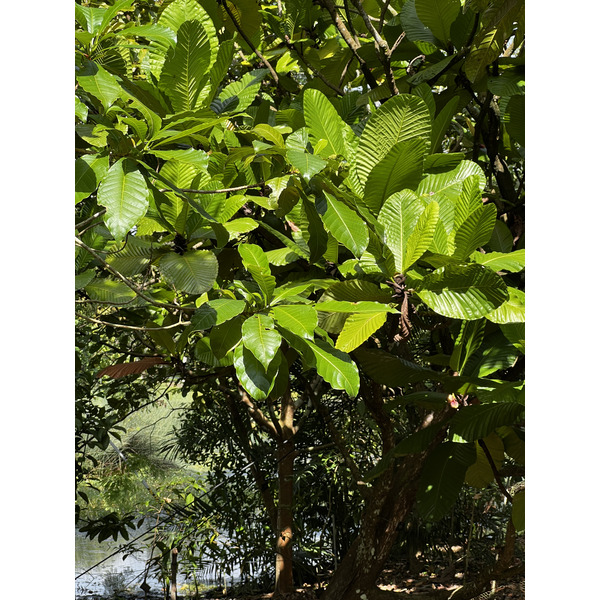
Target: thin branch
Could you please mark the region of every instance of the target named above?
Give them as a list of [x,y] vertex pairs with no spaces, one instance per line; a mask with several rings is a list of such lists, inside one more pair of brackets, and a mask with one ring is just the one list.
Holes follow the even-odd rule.
[[407,33],[403,31],[398,37],[390,49],[390,57],[405,37]]
[[374,38],[377,52],[380,61],[383,67],[390,90],[393,96],[398,95],[399,92],[395,80],[390,59],[391,53],[387,43],[381,36],[380,34],[374,27],[369,16],[364,9],[361,0],[352,0],[352,2],[359,12],[368,30]]
[[387,11],[389,7],[391,0],[385,0],[385,2],[381,12],[378,28],[378,32],[381,33],[384,23],[384,18]]
[[252,42],[244,32],[231,11],[228,5],[228,0],[221,0],[219,3],[223,6],[240,35],[251,49],[265,65],[271,73],[276,84],[279,85],[279,78],[277,73],[270,63],[254,45]]
[[492,456],[484,441],[481,438],[478,442],[483,450],[494,475],[494,477],[498,486],[501,491],[512,504],[513,500],[512,497],[504,485],[495,464]]
[[243,185],[229,188],[218,189],[216,190],[202,190],[179,188],[168,188],[160,189],[159,191],[164,193],[165,192],[176,191],[180,193],[201,194],[207,194],[226,193],[238,191],[247,189],[252,188],[259,188],[264,186],[266,182],[262,181],[254,184]]
[[78,231],[79,230],[84,227],[88,224],[92,222],[97,218],[105,214],[106,213],[106,209],[102,209],[90,217],[76,224],[75,227]]
[[191,324],[191,321],[182,321],[168,326],[160,327],[144,327],[125,325],[100,320],[89,317],[80,313],[76,313],[76,316],[90,322],[101,325],[106,326],[138,331],[145,331],[143,332],[166,330],[181,326],[187,326]]
[[76,245],[84,249],[103,265],[105,269],[123,282],[141,298],[150,304],[159,308],[168,308],[180,311],[195,311],[196,307],[184,307],[172,304],[158,302],[144,293],[135,285],[105,261],[96,251],[88,246],[83,242],[79,238],[75,237],[75,241]]

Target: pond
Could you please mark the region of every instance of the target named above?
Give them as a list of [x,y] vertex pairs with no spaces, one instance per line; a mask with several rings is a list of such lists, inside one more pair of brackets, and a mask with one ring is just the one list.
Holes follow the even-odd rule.
[[[139,585],[143,582],[148,560],[151,556],[150,548],[146,548],[139,552],[126,556],[118,550],[126,541],[119,537],[116,542],[111,538],[100,543],[96,539],[91,540],[76,530],[75,556],[76,598],[80,600],[92,597],[110,597],[118,593],[134,594],[142,599],[145,595]],[[195,582],[193,576],[186,578],[182,574],[178,574],[178,588],[183,596],[186,590],[193,590],[197,588],[201,591],[219,585],[231,586],[239,576],[239,571],[235,570],[232,577],[221,576],[217,569],[208,567],[195,573]],[[150,571],[146,579],[152,596],[163,591],[163,583]]]

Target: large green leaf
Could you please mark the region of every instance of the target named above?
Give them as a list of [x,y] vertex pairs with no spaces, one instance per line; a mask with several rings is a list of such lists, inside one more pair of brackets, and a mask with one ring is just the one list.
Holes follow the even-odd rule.
[[476,453],[474,444],[466,444],[454,442],[445,442],[436,448],[427,459],[421,475],[417,497],[417,508],[419,513],[424,519],[436,521],[443,517],[452,507],[456,501],[464,481],[465,474],[469,466],[476,461]]
[[497,324],[517,323],[525,321],[525,295],[522,291],[512,287],[508,287],[509,298],[495,310],[486,315],[487,319]]
[[450,360],[450,367],[456,372],[461,373],[463,367],[468,360],[479,348],[483,342],[485,325],[485,320],[482,319],[473,321],[466,321],[461,324],[461,328],[455,342],[454,348]]
[[110,303],[116,305],[132,305],[137,298],[136,293],[128,286],[124,282],[106,278],[98,278],[85,285],[85,290],[91,299]]
[[310,365],[315,367],[319,375],[330,384],[333,389],[344,390],[352,397],[358,396],[360,381],[357,367],[348,355],[334,348],[322,340],[316,340],[313,342],[306,340],[305,343],[311,356],[304,356],[305,360],[308,360]]
[[327,157],[331,155],[346,155],[345,145],[342,131],[345,124],[333,106],[322,92],[315,89],[306,89],[303,95],[303,102],[304,116],[313,147],[322,139],[327,141],[326,146],[319,152],[322,156]]
[[110,169],[100,184],[97,195],[98,203],[106,208],[105,222],[109,230],[117,240],[122,240],[131,229],[146,212],[149,205],[149,191],[144,177],[136,164],[132,160],[121,158]]
[[481,206],[474,212],[469,215],[456,231],[454,240],[455,244],[455,249],[453,256],[460,259],[464,259],[478,248],[485,245],[489,240],[495,226],[497,211],[494,204],[487,204]]
[[415,43],[421,52],[425,54],[431,54],[437,51],[437,41],[431,30],[425,26],[418,16],[415,4],[415,0],[407,0],[403,5],[400,15],[401,23],[406,34],[408,40]]
[[311,179],[314,175],[324,169],[327,164],[321,157],[299,150],[289,149],[287,151],[287,157],[291,165],[296,169],[297,169],[302,177],[307,180]]
[[347,318],[335,344],[336,348],[345,352],[350,352],[359,346],[365,341],[385,323],[388,313],[384,311],[375,313],[358,313],[352,314]]
[[525,490],[521,490],[514,495],[513,498],[511,517],[513,524],[517,533],[522,533],[525,529]]
[[460,100],[459,96],[455,96],[448,101],[441,109],[435,118],[432,125],[432,132],[431,136],[432,140],[430,152],[433,154],[439,151],[445,134],[449,127],[452,120],[457,112],[458,105]]
[[499,252],[490,252],[486,253],[476,252],[470,255],[471,260],[477,263],[485,266],[497,272],[499,271],[518,272],[522,270],[525,266],[525,249],[507,253]]
[[378,383],[394,387],[403,387],[411,383],[416,383],[427,380],[439,381],[442,376],[442,374],[432,370],[380,350],[372,349],[357,349],[354,353],[361,366],[367,374],[371,378]]
[[315,306],[319,311],[341,313],[359,313],[363,314],[385,312],[398,312],[394,309],[378,302],[364,301],[353,302],[349,301],[332,301],[324,300],[326,301],[318,302]]
[[100,182],[108,172],[109,168],[109,160],[108,156],[92,155],[85,155],[75,160],[75,202],[77,203],[86,198],[96,190]]
[[245,317],[239,315],[233,318],[213,327],[210,332],[210,337],[211,347],[214,354],[219,360],[224,358],[240,341],[242,336],[242,332],[241,328]]
[[418,296],[431,308],[436,312],[447,317],[468,320],[474,320],[486,316],[508,299],[508,293],[506,285],[500,276],[486,268],[479,265],[450,265],[440,268],[423,278],[416,289]]
[[461,4],[460,0],[415,0],[415,6],[418,17],[423,24],[430,29],[434,36],[444,43],[448,43],[451,39],[450,30],[452,24],[458,16],[461,9]]
[[271,274],[269,262],[265,252],[258,246],[254,244],[243,244],[237,247],[244,266],[248,271],[259,286],[264,296],[266,304],[270,303],[275,289],[276,283],[275,277]]
[[161,72],[160,87],[170,99],[175,112],[191,111],[201,104],[202,97],[200,93],[208,81],[208,70],[211,58],[211,48],[208,34],[199,21],[186,21],[180,27],[177,36],[177,44],[167,55]]
[[343,203],[331,195],[323,191],[324,195],[317,198],[316,203],[317,212],[321,215],[323,222],[335,239],[349,249],[357,258],[361,256],[366,249],[368,244],[369,238],[367,226],[362,218],[355,212]]
[[268,69],[257,69],[244,74],[240,79],[229,84],[221,91],[216,99],[212,101],[211,107],[217,114],[235,112],[242,112],[254,101],[255,97],[259,91],[262,81],[268,72]]
[[176,289],[190,294],[199,295],[204,293],[211,289],[216,280],[218,269],[218,263],[214,254],[206,249],[196,251],[190,251],[180,255],[174,252],[167,254],[160,259],[159,269],[163,275]]
[[467,178],[473,175],[478,175],[479,190],[483,190],[485,185],[486,180],[485,175],[481,167],[472,161],[464,160],[451,170],[439,173],[433,173],[424,178],[419,185],[416,191],[417,195],[424,197],[427,201],[437,201],[436,195],[443,194],[455,203],[457,202],[462,191],[463,183]]
[[226,298],[222,298],[209,301],[201,305],[195,312],[191,320],[194,330],[207,330],[214,326],[218,326],[234,318],[244,311],[246,305],[246,301]]
[[77,76],[77,82],[84,90],[98,99],[106,111],[121,94],[122,90],[115,77],[107,71],[101,66],[91,61],[86,60],[82,69],[79,70]]
[[426,104],[422,99],[416,96],[407,94],[400,94],[390,99],[379,108],[368,121],[362,134],[356,152],[354,164],[359,183],[364,188],[373,169],[390,151],[398,142],[416,139],[422,139],[428,148],[430,142],[431,122],[430,114]]
[[408,269],[427,249],[431,244],[438,218],[439,210],[437,203],[432,203],[428,206],[425,201],[408,189],[394,194],[385,201],[379,214],[378,221],[383,224],[385,235],[384,242],[393,254],[396,271],[404,274]]
[[272,308],[271,313],[275,319],[277,324],[293,332],[303,338],[312,340],[314,337],[314,331],[318,322],[318,315],[316,310],[312,306],[296,305],[280,305]]
[[387,155],[373,168],[368,177],[365,189],[364,202],[373,214],[377,215],[384,201],[396,192],[406,189],[416,189],[421,179],[423,171],[423,162],[425,154],[425,143],[421,138],[397,143],[392,147]]
[[285,361],[281,352],[277,353],[275,359],[271,361],[269,368],[266,372],[264,368],[251,351],[246,348],[243,344],[239,344],[235,349],[234,354],[234,365],[238,379],[250,396],[257,400],[262,400],[266,399],[273,388],[278,370],[282,360]]
[[263,314],[255,314],[244,321],[242,328],[242,338],[244,346],[250,350],[265,369],[267,371],[271,362],[274,358],[281,344],[281,335],[274,328],[275,324],[272,318]]
[[451,421],[449,430],[451,434],[456,434],[468,441],[473,441],[484,438],[497,428],[504,425],[511,425],[519,419],[525,408],[523,405],[516,402],[506,402],[502,403],[473,405],[462,408],[453,417]]

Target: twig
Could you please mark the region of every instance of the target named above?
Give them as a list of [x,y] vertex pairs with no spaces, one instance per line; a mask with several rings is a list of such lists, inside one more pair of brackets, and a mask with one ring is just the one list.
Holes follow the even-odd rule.
[[218,0],[218,3],[222,5],[229,16],[238,32],[250,48],[254,52],[270,71],[276,84],[279,85],[279,78],[277,73],[270,63],[254,45],[252,42],[244,32],[231,11],[228,5],[228,0]]
[[251,184],[233,187],[214,190],[201,190],[182,188],[168,188],[160,189],[159,191],[164,193],[165,192],[176,191],[180,193],[201,194],[207,194],[226,193],[238,191],[247,189],[252,188],[259,188],[265,186],[265,181],[262,181],[255,184]]
[[378,28],[378,32],[381,33],[382,29],[383,29],[385,13],[386,13],[389,7],[391,0],[386,0],[382,9],[379,22]]
[[512,497],[504,485],[495,464],[490,452],[485,443],[481,438],[478,441],[489,463],[499,488],[506,497],[512,504],[513,499]]
[[79,230],[84,227],[88,224],[92,222],[97,218],[105,214],[106,213],[106,209],[102,209],[90,217],[76,224],[75,227],[78,231]]
[[181,326],[187,326],[191,324],[191,321],[182,321],[168,326],[160,327],[143,327],[126,325],[108,322],[89,317],[80,313],[76,313],[76,316],[85,320],[96,324],[124,329],[148,332],[153,331],[167,330]]

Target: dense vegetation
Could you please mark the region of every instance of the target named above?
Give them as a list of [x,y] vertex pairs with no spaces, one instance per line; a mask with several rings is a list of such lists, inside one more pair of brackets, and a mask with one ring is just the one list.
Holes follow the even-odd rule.
[[515,539],[524,526],[524,10],[520,0],[292,0],[272,2],[216,0],[119,0],[76,4],[76,154],[77,476],[80,525],[92,536],[127,535],[138,515],[110,513],[95,519],[81,515],[90,499],[85,487],[99,474],[98,450],[107,450],[123,431],[122,421],[176,386],[189,402],[175,437],[166,437],[164,450],[206,467],[209,494],[180,485],[181,501],[171,506],[171,534],[160,548],[166,571],[178,548],[180,559],[211,550],[211,541],[198,531],[211,513],[211,525],[227,531],[237,561],[267,573],[272,567],[275,592],[282,593],[330,571],[324,600],[366,600],[396,593],[375,586],[392,552],[404,547],[413,558],[415,531],[431,533],[419,541],[431,550],[446,533],[470,539],[475,511],[474,488],[484,497],[498,518],[487,525],[503,549],[452,597],[471,598],[495,580],[524,570],[515,560]]

